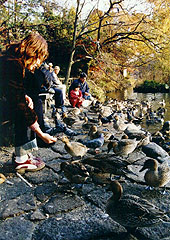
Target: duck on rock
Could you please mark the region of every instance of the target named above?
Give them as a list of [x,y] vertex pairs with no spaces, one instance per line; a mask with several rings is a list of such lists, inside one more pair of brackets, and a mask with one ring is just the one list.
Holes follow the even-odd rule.
[[77,161],[72,161],[74,162],[62,162],[60,166],[61,170],[62,171],[64,172],[64,176],[72,183],[81,184],[81,183],[85,183],[89,178],[89,174],[86,168],[82,163]]
[[128,155],[127,156],[135,150],[138,144],[138,140],[137,142],[136,139],[122,139],[118,141],[114,140],[109,143],[108,144],[108,154],[112,148],[113,150],[116,155],[120,155],[120,156],[124,155]]
[[77,142],[72,142],[74,141],[70,142],[69,140],[65,135],[64,137],[63,135],[62,140],[65,144],[65,147],[64,147],[67,152],[68,153],[73,157],[81,157],[81,158],[87,153],[88,149],[86,146],[81,143]]
[[158,164],[157,160],[153,159],[149,159],[145,161],[144,165],[140,171],[141,172],[145,170],[146,169],[148,169],[145,174],[144,177],[146,184],[151,187],[164,187],[170,180],[170,167],[166,164],[160,164],[158,168]]
[[161,210],[153,204],[150,202],[135,195],[131,195],[129,194],[122,196],[123,190],[122,186],[121,185],[118,181],[113,181],[110,185],[110,189],[113,193],[113,194],[108,200],[106,206],[106,211],[107,213],[112,219],[120,224],[125,227],[128,231],[132,230],[136,230],[136,228],[141,227],[150,227],[156,224],[158,224],[164,221],[169,221],[169,219],[165,212]]

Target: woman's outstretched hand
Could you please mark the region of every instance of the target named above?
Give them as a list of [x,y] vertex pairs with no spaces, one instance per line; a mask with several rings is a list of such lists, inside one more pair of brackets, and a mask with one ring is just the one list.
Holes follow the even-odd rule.
[[43,133],[41,136],[41,138],[44,142],[48,144],[53,143],[57,141],[57,138],[50,135],[46,133]]

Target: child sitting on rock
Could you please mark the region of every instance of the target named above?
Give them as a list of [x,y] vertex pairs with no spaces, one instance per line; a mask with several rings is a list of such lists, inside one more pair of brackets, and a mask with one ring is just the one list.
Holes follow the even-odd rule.
[[78,82],[76,85],[75,83],[74,89],[70,91],[69,99],[70,103],[73,107],[77,107],[80,108],[80,106],[81,106],[84,99],[83,99],[81,90],[80,89],[80,85]]

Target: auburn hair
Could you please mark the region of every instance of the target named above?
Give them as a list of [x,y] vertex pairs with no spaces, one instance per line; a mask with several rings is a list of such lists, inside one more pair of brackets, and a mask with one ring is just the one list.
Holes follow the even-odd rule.
[[12,44],[7,48],[6,53],[12,55],[21,61],[25,67],[25,62],[29,60],[30,58],[30,63],[35,61],[39,58],[41,63],[47,58],[48,54],[48,45],[46,41],[40,34],[36,33],[32,33],[27,36],[19,43]]

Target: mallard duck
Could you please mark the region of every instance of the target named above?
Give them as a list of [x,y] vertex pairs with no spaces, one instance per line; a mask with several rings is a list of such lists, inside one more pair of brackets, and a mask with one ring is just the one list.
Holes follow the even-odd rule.
[[113,140],[109,143],[108,144],[108,154],[112,148],[113,150],[116,155],[120,155],[120,156],[124,155],[128,155],[133,152],[136,148],[138,144],[138,140],[137,142],[136,139],[122,139],[118,141]]
[[164,143],[165,139],[163,135],[164,134],[159,131],[158,131],[154,133],[153,133],[151,137],[152,141],[158,144],[159,144],[159,145]]
[[96,113],[100,111],[102,107],[102,102],[101,104],[98,100],[96,101],[92,101],[90,108],[90,110]]
[[79,108],[76,107],[70,110],[69,111],[68,113],[74,116],[77,116],[83,111]]
[[164,164],[159,165],[159,167],[158,168],[158,164],[157,160],[153,159],[149,159],[145,161],[144,165],[140,171],[141,172],[145,170],[146,169],[148,169],[145,174],[144,177],[146,184],[151,187],[164,187],[170,180],[170,167],[168,165]]
[[83,159],[83,163],[87,164],[94,167],[99,170],[103,173],[108,173],[110,174],[110,178],[112,178],[112,174],[120,176],[124,176],[127,172],[128,173],[134,174],[126,167],[130,164],[126,161],[124,161],[114,155],[113,156],[109,156],[109,159],[107,154],[98,154],[100,155],[96,155],[95,158],[91,158],[93,157]]
[[63,135],[62,140],[65,144],[65,149],[67,152],[68,153],[73,157],[80,157],[82,158],[87,152],[88,148],[84,145],[82,143],[76,142],[70,142],[68,138],[65,135],[64,137]]
[[170,121],[166,121],[163,125],[162,130],[161,128],[161,132],[162,132],[164,136],[169,136],[170,134]]
[[143,118],[142,118],[135,116],[134,111],[132,108],[131,110],[127,110],[127,118],[128,122],[130,122],[136,124],[140,124],[141,123]]
[[[50,135],[55,135],[57,133],[63,132],[68,136],[74,136],[78,135],[78,133],[67,127],[66,126],[66,125],[59,120],[58,119],[55,115],[54,119],[55,123],[55,127],[54,129],[53,127]],[[48,133],[47,130],[46,132]]]
[[94,126],[94,123],[88,122],[88,119],[85,115],[84,119],[84,123],[82,125],[83,130],[90,130],[91,127]]
[[122,186],[121,185],[118,181],[113,181],[110,185],[110,189],[113,193],[113,194],[108,200],[106,206],[106,211],[109,216],[115,221],[122,225],[123,226],[128,230],[134,230],[139,227],[150,227],[161,222],[169,220],[166,214],[165,213],[153,204],[146,200],[139,197],[135,195],[131,195],[129,194],[122,196],[123,190]]
[[62,115],[63,121],[67,126],[72,126],[75,122],[76,124],[77,119],[73,117],[69,117],[65,111]]
[[129,125],[122,120],[120,118],[118,115],[115,115],[114,118],[113,128],[118,131],[124,131],[127,127]]
[[112,112],[109,116],[105,117],[104,117],[100,114],[99,113],[98,120],[100,120],[102,124],[106,124],[111,122],[113,119],[114,112],[113,114]]
[[147,136],[147,132],[144,131],[140,129],[131,129],[127,127],[124,132],[128,137],[129,139],[133,139],[136,138],[136,140],[140,140],[146,137]]
[[91,117],[87,115],[87,112],[84,112],[84,116],[87,117],[87,118],[89,122],[98,124],[98,120],[95,118]]
[[64,173],[64,175],[71,183],[82,184],[80,183],[85,183],[89,178],[89,174],[86,168],[83,164],[78,161],[75,161],[70,163],[66,162],[62,162],[60,166],[61,171],[65,172]]
[[103,146],[104,142],[104,135],[101,133],[100,133],[97,138],[89,140],[87,140],[79,139],[78,141],[84,145],[89,148],[94,148],[92,149],[101,148],[99,147]]
[[90,138],[90,139],[94,139],[98,137],[99,135],[98,128],[96,127],[98,126],[92,125],[90,128],[88,135]]

